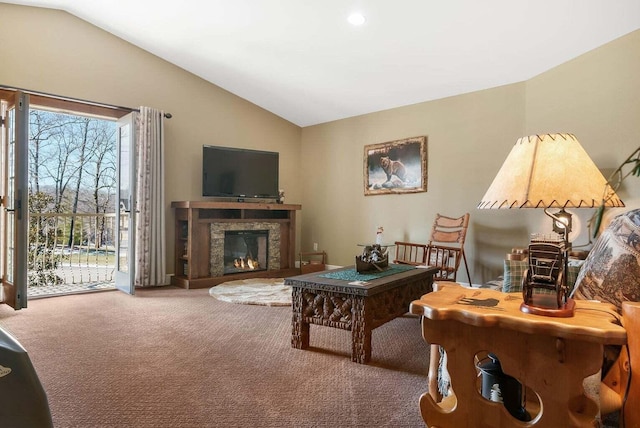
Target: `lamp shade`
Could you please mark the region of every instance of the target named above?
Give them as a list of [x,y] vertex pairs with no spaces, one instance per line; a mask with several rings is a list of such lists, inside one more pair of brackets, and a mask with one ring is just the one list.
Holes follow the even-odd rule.
[[607,207],[625,207],[623,203],[582,147],[573,134],[553,134],[535,135],[519,138],[477,208],[482,209],[535,208],[591,208],[603,205]]

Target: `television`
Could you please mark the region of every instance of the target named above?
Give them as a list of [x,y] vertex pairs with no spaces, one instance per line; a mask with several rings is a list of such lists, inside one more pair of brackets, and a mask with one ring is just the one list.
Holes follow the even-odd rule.
[[278,199],[279,193],[279,153],[266,151],[204,145],[203,149],[202,178],[202,194],[206,197],[217,197],[234,198],[241,200],[253,198],[270,199]]

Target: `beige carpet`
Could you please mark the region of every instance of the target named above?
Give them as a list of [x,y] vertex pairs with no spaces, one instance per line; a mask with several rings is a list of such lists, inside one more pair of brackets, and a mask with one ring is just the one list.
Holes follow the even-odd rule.
[[291,286],[284,285],[284,278],[254,278],[239,280],[229,281],[213,287],[209,290],[209,294],[213,297],[219,300],[230,303],[260,305],[267,306],[291,306],[292,296]]
[[206,288],[190,290],[167,288],[137,290],[134,297],[115,291],[31,300],[28,308],[17,312],[5,305],[0,305],[0,325],[11,332],[27,350],[48,396],[55,428],[137,428],[294,427],[298,428],[373,427],[424,427],[417,400],[426,391],[429,350],[421,335],[419,320],[409,314],[373,330],[371,363],[366,365],[351,362],[351,332],[315,325],[311,326],[311,349],[301,350],[291,348],[291,308],[229,304],[210,297]]

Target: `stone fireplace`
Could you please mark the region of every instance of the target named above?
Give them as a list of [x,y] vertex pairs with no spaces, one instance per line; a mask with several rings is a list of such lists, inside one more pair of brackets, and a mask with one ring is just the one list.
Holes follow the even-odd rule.
[[255,271],[280,270],[280,223],[255,221],[257,222],[231,222],[211,223],[210,230],[210,276],[220,276]]
[[[296,211],[301,209],[301,205],[289,204],[254,202],[208,201],[175,201],[171,204],[175,211],[175,240],[174,251],[175,273],[172,277],[172,284],[188,289],[210,287],[230,280],[256,278],[281,278],[299,274],[299,269],[295,267],[296,255]],[[238,232],[245,231],[266,233],[266,237],[257,237],[257,243],[261,255],[264,248],[264,256],[258,255],[258,262],[262,270],[249,270],[236,273],[229,271],[225,274],[225,232]],[[245,247],[236,241],[226,252],[248,253]]]

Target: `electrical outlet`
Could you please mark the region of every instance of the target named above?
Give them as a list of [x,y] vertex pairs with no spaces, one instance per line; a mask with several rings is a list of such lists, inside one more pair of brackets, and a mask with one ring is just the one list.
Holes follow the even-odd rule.
[[318,243],[313,243],[313,249],[314,251],[318,251]]

